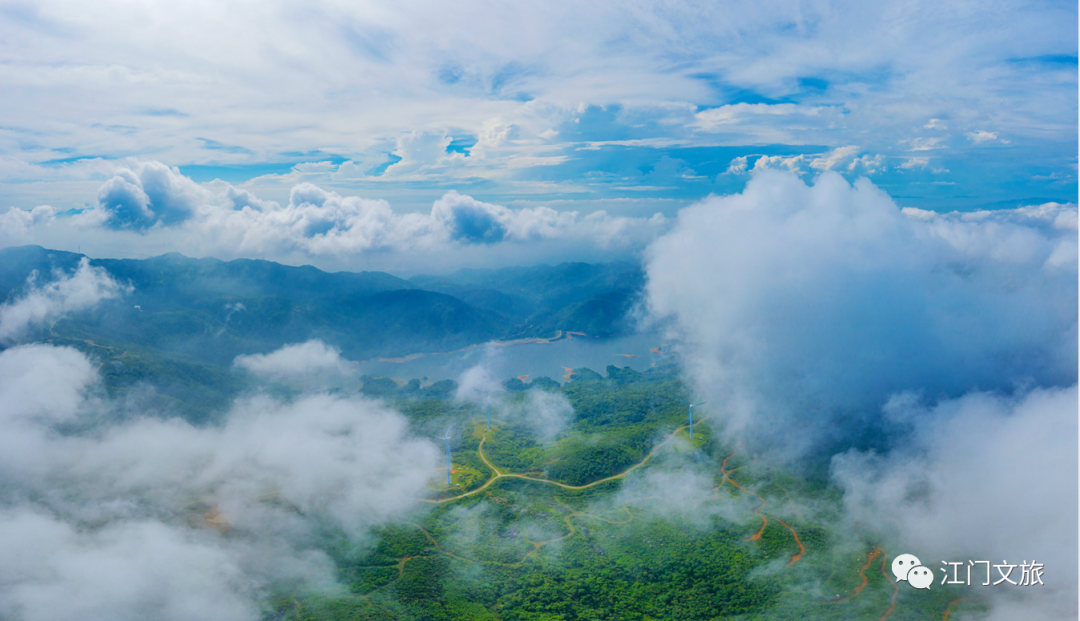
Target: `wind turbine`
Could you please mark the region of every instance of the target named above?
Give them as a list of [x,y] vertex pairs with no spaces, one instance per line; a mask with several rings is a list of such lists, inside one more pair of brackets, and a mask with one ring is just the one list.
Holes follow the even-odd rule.
[[707,402],[701,402],[696,404],[692,404],[680,398],[679,400],[688,405],[689,409],[689,418],[690,436],[693,440],[693,407],[698,406],[705,404]]
[[451,438],[450,433],[450,429],[449,426],[444,437],[432,436],[437,439],[444,440],[446,444],[447,474],[447,485],[451,486],[451,455],[449,442]]
[[490,430],[491,416],[491,407],[489,402],[487,405],[487,429]]

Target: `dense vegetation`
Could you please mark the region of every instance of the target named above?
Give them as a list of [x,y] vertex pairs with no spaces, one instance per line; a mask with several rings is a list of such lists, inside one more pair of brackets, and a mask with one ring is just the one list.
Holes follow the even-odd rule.
[[[134,344],[174,358],[205,364],[229,365],[238,354],[265,353],[287,344],[318,338],[335,345],[351,360],[450,351],[489,340],[539,336],[550,337],[566,330],[613,336],[626,330],[622,318],[643,284],[639,267],[621,263],[594,265],[578,263],[505,270],[472,270],[441,277],[415,277],[411,282],[382,272],[327,273],[310,266],[293,267],[257,260],[194,259],[172,253],[148,259],[92,259],[91,265],[103,268],[118,282],[134,287],[130,293],[98,304],[92,311],[74,314],[54,328],[59,334],[106,344]],[[11,300],[24,292],[33,273],[38,285],[75,270],[83,255],[31,246],[0,249],[0,300]]]
[[[354,360],[429,352],[446,352],[489,340],[554,335],[567,330],[609,335],[623,332],[622,313],[640,288],[642,277],[638,267],[620,263],[593,265],[579,263],[498,270],[467,270],[446,276],[403,279],[381,272],[327,273],[310,266],[293,267],[260,260],[193,259],[174,253],[148,259],[92,259],[90,265],[103,268],[117,281],[133,289],[119,298],[102,301],[91,310],[68,314],[24,339],[76,347],[100,361],[105,383],[113,393],[142,384],[155,386],[147,406],[180,414],[196,422],[209,421],[246,387],[245,379],[229,371],[237,355],[269,352],[288,344],[319,338],[339,348],[345,357]],[[13,302],[30,289],[74,272],[84,255],[32,246],[0,248],[0,302]],[[397,392],[398,387],[385,379],[370,382],[363,391],[375,397]],[[453,389],[445,383],[421,390],[418,382],[408,390],[435,398]],[[557,388],[556,381],[544,377],[529,384]],[[507,389],[526,389],[511,383]]]
[[[682,428],[686,410],[674,397],[687,395],[672,366],[662,366],[644,374],[610,366],[605,376],[581,368],[575,380],[554,389],[573,403],[576,418],[549,443],[538,439],[525,420],[495,420],[490,431],[479,407],[410,393],[403,387],[384,395],[406,414],[418,432],[433,431],[450,419],[465,425],[453,444],[455,488],[436,484],[431,497],[453,499],[420,512],[413,520],[380,529],[375,547],[359,549],[343,544],[328,547],[349,594],[335,596],[298,592],[279,595],[268,615],[278,619],[524,620],[879,619],[887,610],[891,619],[939,619],[959,592],[942,588],[927,593],[895,588],[876,542],[833,532],[828,515],[838,498],[822,482],[759,469],[716,440],[703,422],[691,442]],[[713,473],[713,494],[681,499],[693,508],[672,510],[662,505],[679,497],[627,497],[628,490],[649,491],[640,487],[652,465],[669,474],[673,464]],[[650,462],[627,477],[588,485],[641,463],[659,445]],[[781,508],[782,518],[765,510],[766,526],[754,509],[763,498]],[[524,390],[506,394],[510,404],[527,400],[527,390],[554,390],[526,384]],[[529,479],[504,476],[495,481],[480,453],[504,474],[525,474]],[[827,509],[812,512],[791,500],[794,493]],[[552,482],[586,487],[569,490]],[[724,481],[729,474],[743,489]]]
[[[405,415],[416,435],[438,434],[454,423],[452,486],[434,483],[428,503],[408,520],[379,529],[371,545],[352,544],[343,533],[329,533],[322,546],[335,561],[344,592],[331,594],[279,587],[267,607],[266,619],[536,620],[635,619],[882,619],[940,619],[951,604],[977,611],[979,602],[957,603],[960,591],[936,585],[929,593],[895,587],[888,574],[886,543],[837,529],[840,499],[825,477],[761,467],[715,437],[705,421],[696,426],[692,441],[685,432],[686,409],[678,400],[692,397],[671,358],[642,374],[630,368],[575,369],[564,384],[550,378],[507,379],[489,431],[480,406],[453,400],[456,383],[369,377],[336,388],[382,399]],[[134,293],[89,312],[65,317],[32,337],[85,351],[98,363],[107,388],[118,393],[145,383],[154,389],[139,392],[148,410],[179,414],[197,423],[212,423],[238,393],[255,387],[252,379],[229,364],[237,353],[268,351],[284,343],[322,336],[353,358],[360,352],[404,353],[404,346],[447,347],[482,339],[554,329],[600,332],[582,327],[618,314],[641,284],[634,268],[616,264],[456,273],[452,278],[417,277],[407,282],[385,274],[335,274],[256,261],[219,262],[168,255],[144,261],[95,261],[115,276],[136,284]],[[35,248],[0,250],[0,295],[17,298],[31,271],[73,270],[79,256]],[[552,436],[539,433],[526,413],[538,391],[566,399],[573,408],[572,418]],[[260,387],[288,399],[302,389],[283,383]],[[698,477],[690,490],[668,485],[680,471]],[[228,315],[224,304],[242,303],[245,310]],[[400,333],[380,340],[379,331]]]

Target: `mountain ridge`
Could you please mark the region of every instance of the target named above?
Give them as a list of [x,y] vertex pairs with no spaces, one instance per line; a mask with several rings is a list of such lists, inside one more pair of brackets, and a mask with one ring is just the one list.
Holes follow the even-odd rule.
[[319,337],[351,359],[400,356],[421,352],[451,351],[493,340],[552,336],[560,331],[583,332],[592,336],[614,336],[629,331],[623,317],[645,281],[639,267],[625,263],[592,264],[578,263],[465,271],[445,276],[416,276],[408,280],[383,272],[325,272],[312,266],[291,266],[255,259],[192,258],[174,252],[144,259],[93,259],[86,255],[34,246],[0,248],[0,298],[11,304],[28,290],[30,275],[37,271],[34,287],[73,272],[84,258],[132,290],[119,298],[102,301],[90,310],[68,314],[49,329],[54,338],[73,338],[120,345],[130,343],[190,362],[227,365],[240,354],[266,353],[287,344]]

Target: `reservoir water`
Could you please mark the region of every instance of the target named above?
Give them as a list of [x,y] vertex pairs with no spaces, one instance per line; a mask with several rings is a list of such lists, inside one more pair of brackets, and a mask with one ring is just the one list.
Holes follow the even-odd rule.
[[456,380],[466,369],[483,364],[499,379],[528,376],[527,381],[543,376],[562,382],[569,369],[587,367],[605,376],[606,366],[630,367],[643,373],[652,365],[665,357],[661,334],[646,332],[623,337],[606,339],[570,334],[549,342],[497,342],[478,345],[448,353],[415,355],[396,359],[375,359],[357,362],[360,374],[376,377],[390,377],[399,379],[428,378],[431,382],[447,379]]

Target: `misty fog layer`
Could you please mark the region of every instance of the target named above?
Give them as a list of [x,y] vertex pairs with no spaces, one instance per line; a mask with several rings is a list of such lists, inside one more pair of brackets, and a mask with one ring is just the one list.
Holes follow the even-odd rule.
[[487,365],[483,362],[465,370],[458,378],[455,399],[462,402],[470,402],[493,408],[491,418],[525,426],[540,442],[551,442],[574,418],[573,407],[563,394],[531,389],[524,397],[524,401],[513,401]]
[[[125,405],[102,397],[95,364],[73,348],[26,344],[0,352],[0,480],[4,492],[0,506],[0,614],[27,619],[258,619],[261,600],[271,586],[333,587],[333,563],[319,547],[328,533],[344,533],[355,545],[364,545],[369,527],[402,517],[424,493],[434,471],[437,452],[432,443],[408,437],[405,418],[373,401],[312,392],[285,402],[259,394],[237,400],[221,427],[195,427],[178,419],[117,415]],[[70,431],[83,419],[130,418],[126,423],[96,426],[85,432]]]

